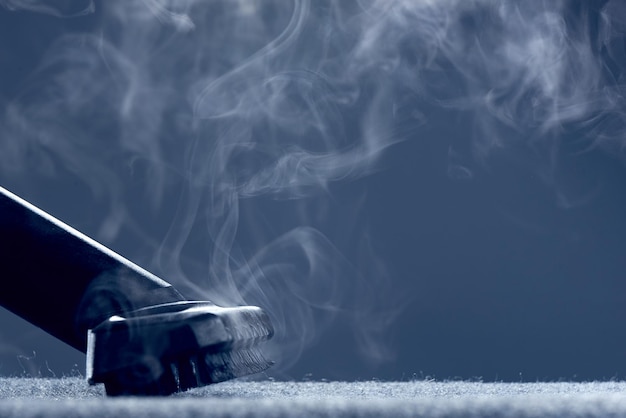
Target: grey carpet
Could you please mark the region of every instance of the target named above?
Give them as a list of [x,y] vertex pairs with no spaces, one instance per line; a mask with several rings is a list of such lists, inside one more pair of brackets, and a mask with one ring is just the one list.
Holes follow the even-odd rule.
[[299,416],[322,417],[498,417],[626,417],[626,382],[552,383],[496,383],[415,381],[403,382],[307,382],[233,381],[194,390],[166,398],[105,398],[102,386],[90,387],[80,378],[46,379],[0,378],[0,417],[118,417],[125,416],[148,417],[280,417]]

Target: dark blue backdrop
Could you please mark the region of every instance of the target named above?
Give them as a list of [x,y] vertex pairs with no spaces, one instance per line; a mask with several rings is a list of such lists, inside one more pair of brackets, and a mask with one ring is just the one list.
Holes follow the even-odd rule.
[[[207,297],[223,303],[256,303],[270,312],[279,332],[269,352],[279,362],[272,373],[278,378],[403,379],[426,377],[498,380],[610,379],[626,376],[626,254],[626,170],[623,163],[623,85],[626,15],[618,0],[606,2],[423,1],[369,2],[193,1],[110,1],[83,15],[87,2],[0,2],[0,179],[2,185],[175,284],[192,297]],[[82,356],[5,312],[1,314],[0,374],[70,374],[84,369]]]

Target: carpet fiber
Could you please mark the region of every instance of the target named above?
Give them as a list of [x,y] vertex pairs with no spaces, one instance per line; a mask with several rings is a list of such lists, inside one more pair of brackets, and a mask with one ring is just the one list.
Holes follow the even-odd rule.
[[626,416],[626,382],[554,383],[501,383],[420,381],[398,382],[301,382],[241,381],[227,382],[164,398],[106,398],[102,386],[91,387],[79,378],[46,379],[0,378],[0,417],[118,417],[123,416],[150,417],[277,417],[300,416],[323,417],[410,417],[609,417]]

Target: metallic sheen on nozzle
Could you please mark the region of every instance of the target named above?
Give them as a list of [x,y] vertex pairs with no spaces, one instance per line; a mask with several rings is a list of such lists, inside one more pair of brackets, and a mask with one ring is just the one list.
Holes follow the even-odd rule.
[[0,305],[6,308],[68,344],[87,354],[87,377],[91,384],[104,383],[108,395],[163,395],[266,370],[272,363],[264,360],[256,345],[274,335],[268,316],[260,308],[250,306],[220,307],[207,301],[188,301],[169,284],[17,196],[0,187],[0,276],[4,289],[0,294]]

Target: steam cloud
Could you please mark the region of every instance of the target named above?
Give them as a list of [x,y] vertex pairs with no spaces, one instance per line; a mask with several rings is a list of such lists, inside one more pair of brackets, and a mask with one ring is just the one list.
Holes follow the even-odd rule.
[[[46,177],[64,171],[85,182],[99,199],[110,204],[99,238],[110,242],[125,230],[139,235],[158,250],[151,266],[172,283],[220,303],[258,303],[270,312],[279,332],[276,347],[286,347],[291,360],[338,314],[352,319],[358,344],[373,358],[386,358],[381,335],[396,313],[399,295],[393,293],[392,282],[366,242],[350,256],[322,231],[334,203],[332,187],[372,174],[384,150],[401,141],[419,141],[427,132],[429,108],[472,119],[473,129],[461,143],[450,143],[449,175],[470,179],[501,150],[524,148],[542,162],[538,170],[546,182],[555,182],[553,150],[561,146],[564,131],[582,128],[580,149],[599,147],[619,155],[624,144],[624,93],[621,67],[626,11],[620,0],[601,2],[474,0],[380,0],[326,1],[240,0],[235,1],[155,0],[109,0],[103,3],[0,0],[7,9],[35,11],[56,16],[80,16],[94,11],[99,19],[97,30],[62,34],[50,47],[20,93],[3,104],[1,174],[10,179],[28,169]],[[143,213],[172,227],[161,236],[147,230]],[[364,226],[356,221],[346,227],[346,234],[361,242]],[[289,209],[287,219],[265,221],[276,208]],[[140,194],[150,203],[139,209],[124,204]],[[346,220],[359,210],[355,203]],[[573,204],[565,195],[563,204]]]

